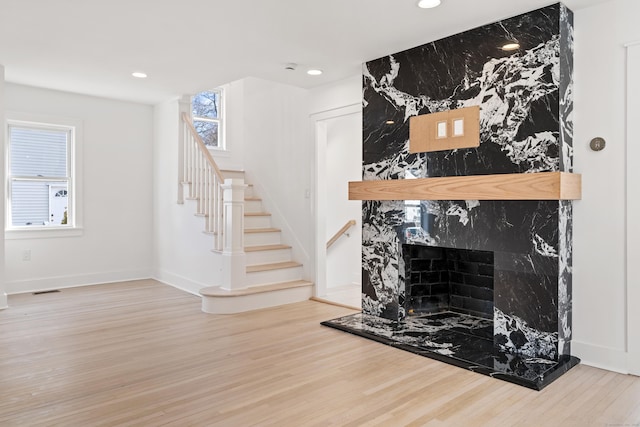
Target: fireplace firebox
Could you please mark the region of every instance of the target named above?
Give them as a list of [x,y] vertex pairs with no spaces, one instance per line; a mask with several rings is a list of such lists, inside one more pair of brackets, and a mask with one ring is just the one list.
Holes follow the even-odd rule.
[[445,312],[449,311],[493,320],[494,311],[493,302],[494,252],[405,244],[401,246],[405,269],[405,307],[408,315],[421,315]]

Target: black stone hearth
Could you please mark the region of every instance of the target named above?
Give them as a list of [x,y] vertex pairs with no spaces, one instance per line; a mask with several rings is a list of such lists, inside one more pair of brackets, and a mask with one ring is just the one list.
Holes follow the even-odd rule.
[[505,351],[495,347],[493,341],[493,321],[452,312],[446,312],[432,315],[406,317],[405,321],[399,322],[361,313],[323,322],[322,325],[330,327],[376,341],[403,350],[536,390],[542,389],[580,362],[577,357],[566,355],[562,356],[556,361],[529,357]]

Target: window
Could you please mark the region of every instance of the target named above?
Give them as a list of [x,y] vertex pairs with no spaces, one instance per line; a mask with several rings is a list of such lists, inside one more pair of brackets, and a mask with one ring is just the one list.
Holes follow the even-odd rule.
[[33,121],[16,118],[9,112],[7,123],[7,197],[6,228],[8,232],[14,231],[19,232],[27,230],[55,230],[76,229],[78,225],[78,217],[75,175],[77,171],[75,160],[77,153],[78,123],[68,120]]
[[222,90],[217,89],[208,91],[201,92],[193,96],[191,105],[192,107],[192,118],[194,126],[200,136],[207,147],[217,149],[225,149],[222,133],[223,127],[223,113]]

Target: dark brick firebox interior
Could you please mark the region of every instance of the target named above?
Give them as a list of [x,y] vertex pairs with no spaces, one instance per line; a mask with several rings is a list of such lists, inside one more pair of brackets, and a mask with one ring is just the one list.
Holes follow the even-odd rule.
[[450,311],[489,319],[493,319],[494,297],[493,293],[494,275],[494,252],[404,244],[402,248],[405,265],[407,313],[411,315],[420,315]]

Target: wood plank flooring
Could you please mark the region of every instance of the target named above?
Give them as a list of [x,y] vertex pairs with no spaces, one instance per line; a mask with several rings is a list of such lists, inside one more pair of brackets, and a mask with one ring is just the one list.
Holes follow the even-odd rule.
[[587,426],[640,425],[640,379],[580,365],[539,393],[319,325],[320,321],[352,313],[349,309],[311,301],[237,315],[219,316],[201,313],[199,298],[150,280],[62,290],[54,294],[10,296],[10,310],[0,311],[0,426],[430,426]]

